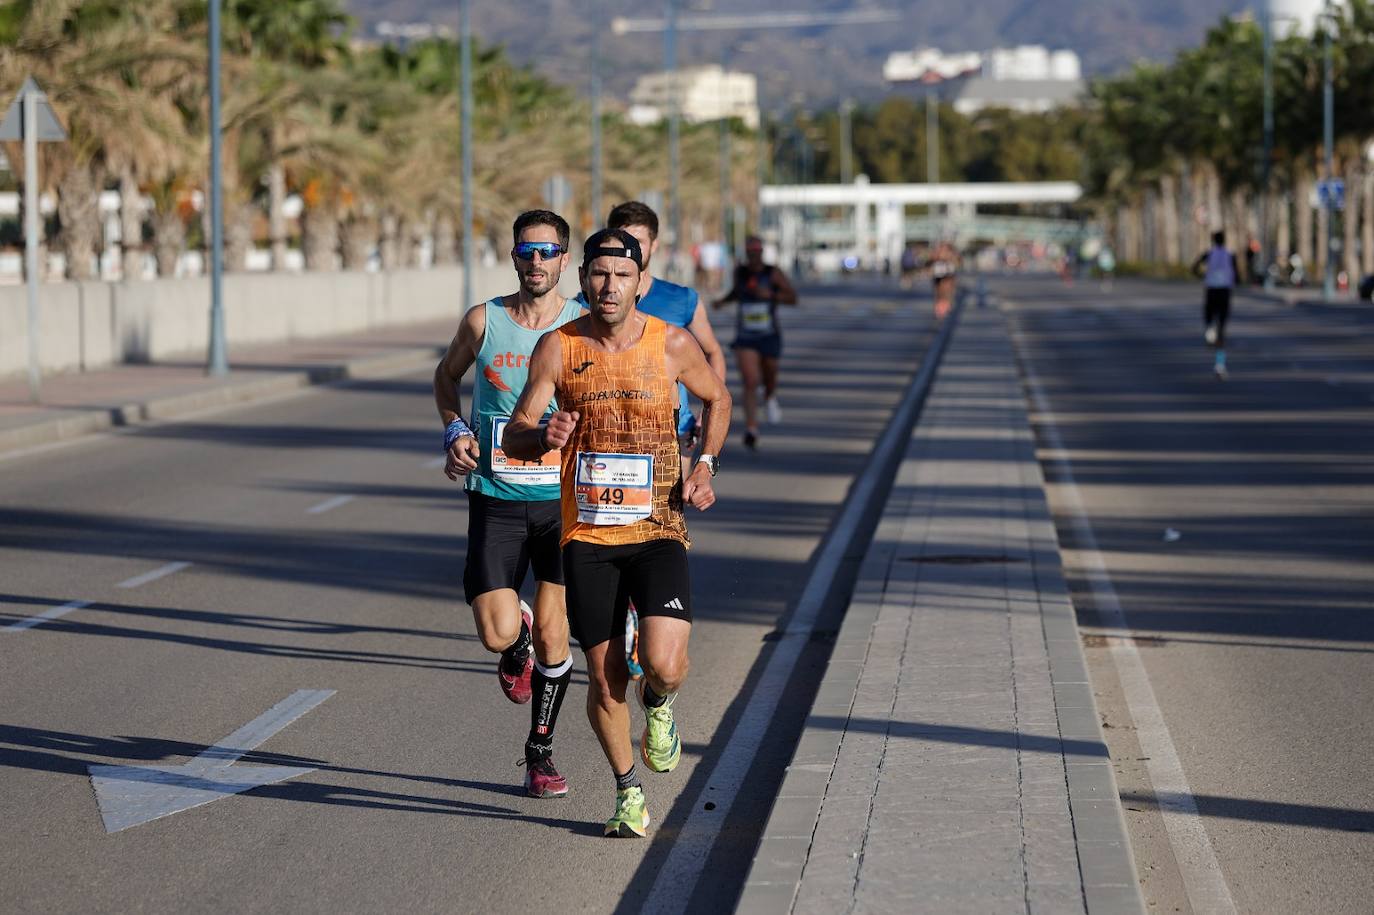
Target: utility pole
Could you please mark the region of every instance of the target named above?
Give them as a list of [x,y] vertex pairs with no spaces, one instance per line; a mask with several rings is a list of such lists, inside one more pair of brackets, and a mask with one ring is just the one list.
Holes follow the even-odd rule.
[[211,161],[210,165],[211,279],[211,301],[208,375],[222,376],[228,373],[222,288],[223,272],[223,221],[220,54],[221,46],[221,0],[209,0],[209,54]]
[[1334,27],[1334,14],[1330,0],[1325,0],[1323,12],[1324,54],[1323,117],[1326,190],[1323,203],[1326,213],[1326,224],[1327,232],[1325,262],[1323,274],[1323,299],[1329,301],[1334,298],[1336,261],[1335,244],[1336,231],[1333,182],[1334,113],[1332,34]]
[[853,100],[845,99],[839,107],[840,125],[840,183],[849,185],[853,180],[852,145],[852,114],[854,107]]
[[679,188],[680,172],[680,116],[676,68],[677,18],[677,0],[667,0],[667,24],[664,34],[664,57],[668,94],[669,144],[669,216],[668,223],[670,228],[669,273],[675,273],[678,252],[682,241],[681,237]]
[[[938,101],[935,91],[932,86],[926,94],[926,133],[925,137],[927,157],[927,183],[932,189],[939,181],[938,118]],[[927,208],[931,233],[930,238],[932,252],[940,234],[937,224],[938,205],[932,201]]]
[[[590,199],[590,207],[594,225],[600,225],[603,218],[602,202],[603,188],[602,118],[601,30],[599,26],[593,28],[592,61],[592,98],[591,155],[592,161]],[[600,13],[600,3],[596,12]]]
[[471,0],[461,0],[460,17],[461,121],[460,125],[462,166],[463,272],[463,309],[464,313],[473,306],[474,237],[473,138],[473,108],[470,13]]
[[1270,205],[1274,135],[1273,62],[1273,25],[1272,0],[1264,0],[1263,19],[1263,143],[1261,171],[1260,218],[1260,268],[1262,272],[1264,288],[1272,292],[1275,281],[1268,267],[1276,254],[1272,251],[1270,231]]

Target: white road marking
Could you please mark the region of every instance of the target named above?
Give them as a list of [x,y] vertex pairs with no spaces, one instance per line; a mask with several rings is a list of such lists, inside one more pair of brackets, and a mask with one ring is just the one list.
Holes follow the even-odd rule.
[[438,457],[427,461],[422,465],[426,469],[442,469],[446,463],[446,456],[440,456]]
[[21,631],[61,617],[71,612],[88,606],[90,602],[86,601],[74,601],[50,609],[41,613],[0,628],[0,632]]
[[88,768],[106,830],[112,833],[230,796],[314,771],[314,768],[287,766],[232,766],[236,761],[333,695],[335,690],[299,690],[257,718],[182,765],[115,766],[91,764]]
[[1109,576],[1079,492],[1053,414],[1028,359],[1023,361],[1027,378],[1027,387],[1049,448],[1048,460],[1053,464],[1065,507],[1070,515],[1079,554],[1103,625],[1126,637],[1110,641],[1110,651],[1137,734],[1150,779],[1190,903],[1196,912],[1229,913],[1237,910],[1202,821],[1176,749],[1163,716],[1123,608]]
[[327,500],[307,509],[307,514],[316,515],[324,513],[353,501],[356,497],[352,495],[340,495]]
[[[825,596],[851,543],[877,482],[878,474],[871,469],[883,465],[897,448],[904,447],[912,426],[913,416],[938,366],[939,358],[927,358],[873,451],[869,465],[860,472],[835,526],[816,561],[798,603],[740,717],[724,744],[723,752],[693,803],[678,835],[671,846],[648,897],[656,902],[654,909],[660,915],[679,915],[685,911],[703,872],[709,854],[752,767],[757,751],[780,703],[795,666],[812,633]],[[957,320],[947,320],[929,350],[932,355],[940,353]],[[714,807],[708,809],[702,800],[709,795]]]
[[192,565],[192,563],[183,561],[170,563],[146,573],[131,578],[119,583],[116,587],[126,589],[135,588],[178,572]]

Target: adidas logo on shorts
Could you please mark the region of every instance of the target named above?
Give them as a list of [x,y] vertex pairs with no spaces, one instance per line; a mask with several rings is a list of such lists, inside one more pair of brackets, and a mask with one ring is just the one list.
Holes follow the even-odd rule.
[[682,612],[685,608],[680,599],[675,597],[663,605],[666,608],[674,609]]

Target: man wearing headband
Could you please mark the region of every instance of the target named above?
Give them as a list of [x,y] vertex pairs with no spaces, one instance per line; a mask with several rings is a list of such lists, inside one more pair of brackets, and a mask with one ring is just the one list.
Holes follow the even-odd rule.
[[[653,209],[640,201],[627,201],[612,207],[607,220],[606,227],[622,229],[637,240],[643,258],[639,310],[671,324],[688,330],[700,345],[711,368],[724,381],[726,374],[726,359],[712,328],[705,308],[695,290],[652,276],[653,257],[658,248],[659,218]],[[700,432],[700,425],[693,413],[684,388],[679,384],[679,413],[678,432],[684,477],[689,475]],[[638,679],[642,674],[637,655],[637,612],[632,606],[627,615],[627,654],[632,679]],[[585,296],[579,294],[579,300],[585,304]]]
[[[624,636],[627,606],[631,600],[640,612],[640,661],[645,671],[637,689],[647,722],[640,741],[640,757],[653,772],[671,771],[680,760],[681,746],[673,715],[674,700],[687,672],[691,614],[684,505],[704,511],[716,501],[712,485],[730,419],[731,397],[690,333],[637,310],[644,260],[638,240],[621,229],[604,229],[587,240],[580,277],[590,312],[542,338],[534,350],[527,385],[513,411],[505,446],[513,456],[533,461],[561,448],[562,536],[570,628],[585,653],[589,675],[588,716],[616,777],[617,809],[603,830],[607,836],[645,836],[649,818],[630,740]],[[684,478],[675,430],[679,382],[703,402],[703,451]],[[541,426],[542,407],[555,395],[559,409]]]
[[[556,289],[568,261],[569,226],[564,219],[548,210],[523,212],[514,222],[512,260],[521,286],[515,294],[495,298],[467,312],[434,377],[435,399],[445,426],[446,474],[454,480],[465,476],[469,510],[468,548],[463,587],[484,647],[501,655],[497,671],[502,691],[514,703],[532,703],[530,732],[525,747],[525,791],[533,797],[552,797],[567,794],[567,782],[551,762],[553,731],[571,673],[560,542],[559,465],[556,451],[530,462],[513,457],[504,447],[504,430],[527,377],[530,355],[542,334],[582,313],[578,304],[561,296]],[[473,403],[467,421],[462,416],[459,382],[475,363]],[[530,565],[538,584],[533,611],[518,595]],[[554,408],[546,396],[540,416]]]

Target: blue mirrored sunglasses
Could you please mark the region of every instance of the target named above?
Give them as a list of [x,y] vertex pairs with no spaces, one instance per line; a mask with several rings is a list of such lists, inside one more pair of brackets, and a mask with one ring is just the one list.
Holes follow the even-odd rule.
[[536,253],[545,261],[558,257],[565,253],[567,249],[560,244],[548,242],[522,242],[516,244],[512,250],[513,256],[523,261],[532,261]]

